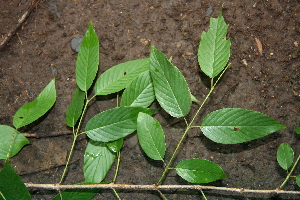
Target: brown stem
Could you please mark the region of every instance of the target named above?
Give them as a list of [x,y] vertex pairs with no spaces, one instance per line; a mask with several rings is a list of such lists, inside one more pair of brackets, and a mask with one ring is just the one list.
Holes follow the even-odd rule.
[[95,188],[108,189],[116,189],[139,190],[173,190],[177,189],[188,190],[186,189],[203,190],[207,189],[211,190],[224,191],[242,193],[250,193],[271,194],[300,194],[300,191],[287,191],[278,189],[270,190],[258,190],[250,189],[236,188],[218,187],[212,186],[190,185],[141,185],[119,184],[100,184],[78,185],[70,185],[48,184],[41,184],[25,183],[26,187],[31,188],[37,188],[51,190],[77,189],[91,189]]
[[32,2],[25,13],[19,18],[18,23],[7,35],[3,41],[1,42],[0,46],[0,50],[6,45],[15,34],[20,27],[29,16],[36,6],[40,0],[33,0]]
[[37,138],[52,137],[60,136],[65,135],[73,134],[74,133],[70,131],[68,132],[58,132],[42,133],[22,133],[25,137],[32,138]]

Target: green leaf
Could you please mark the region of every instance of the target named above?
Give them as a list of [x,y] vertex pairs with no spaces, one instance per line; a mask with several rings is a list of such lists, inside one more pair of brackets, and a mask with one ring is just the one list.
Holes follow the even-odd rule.
[[156,99],[157,99],[162,108],[172,116],[175,117],[182,117],[189,113],[191,105],[191,98],[187,83],[184,78],[180,71],[171,63],[168,60],[164,54],[158,50],[152,45],[150,56],[150,69],[151,77],[153,82]]
[[292,165],[294,158],[294,152],[290,145],[286,143],[281,143],[279,147],[277,153],[277,160],[279,164],[283,169],[288,170],[288,168]]
[[300,134],[300,124],[298,125],[297,126],[295,130],[296,133],[299,134]]
[[126,106],[147,107],[155,100],[155,97],[154,90],[149,70],[148,70],[139,75],[139,76],[130,83],[123,93],[120,105],[121,107]]
[[[67,189],[61,192],[62,198],[62,200],[88,200],[93,198],[101,189]],[[60,194],[58,194],[51,200],[61,200],[61,198]],[[92,184],[90,183],[80,183],[78,184],[75,185],[83,185]]]
[[193,94],[189,94],[191,95],[191,99],[193,103],[194,102],[199,103],[200,102]]
[[244,109],[234,108],[225,108],[212,112],[204,118],[200,127],[204,135],[213,141],[224,144],[232,144],[241,143],[249,141],[260,138],[282,129],[287,128],[272,118],[264,114],[254,111]]
[[136,130],[137,118],[139,112],[144,112],[152,115],[156,111],[150,109],[138,107],[118,107],[100,113],[96,115],[91,119],[89,121],[86,126],[86,133],[89,138],[96,141],[108,142],[117,140],[126,136],[132,133]]
[[75,125],[82,113],[82,111],[84,104],[85,96],[85,92],[81,90],[77,87],[75,91],[71,102],[66,112],[66,124],[70,127],[74,127]]
[[121,138],[118,140],[106,143],[108,148],[113,152],[116,153],[120,151],[123,145],[123,138]]
[[7,160],[4,165],[4,166],[0,172],[0,194],[3,199],[10,200],[31,200],[30,194],[21,179],[15,171],[11,165],[8,160]]
[[99,60],[99,43],[97,35],[93,27],[92,22],[90,22],[89,26],[85,34],[82,42],[80,48],[76,62],[76,82],[79,87],[82,91],[87,91],[91,86],[96,76],[98,70]]
[[146,59],[142,59],[134,60],[122,63],[113,67],[112,67],[104,72],[98,79],[95,85],[95,94],[98,95],[105,95],[117,92],[127,87],[130,83],[132,81],[138,76],[142,73],[148,70],[149,70],[149,60],[148,58]]
[[224,178],[228,177],[227,176],[219,165],[210,161],[203,159],[194,158],[192,159],[181,160],[176,167],[176,170],[177,174],[187,181],[191,183],[207,183],[215,181]]
[[299,174],[296,178],[296,182],[299,187],[300,187],[300,176]]
[[137,133],[139,142],[142,148],[147,155],[148,156],[152,159],[157,160],[161,160],[163,161],[165,154],[166,148],[165,137],[164,132],[161,126],[157,120],[147,114],[140,112],[137,119]]
[[84,157],[84,172],[85,182],[91,182],[100,183],[105,177],[112,165],[114,161],[116,154],[109,149],[106,144],[107,143],[92,141],[94,140],[90,140],[87,146]]
[[202,32],[201,39],[198,51],[198,61],[202,71],[211,78],[213,78],[219,74],[223,70],[227,63],[229,59],[230,55],[230,39],[226,40],[226,37],[228,26],[225,22],[221,12],[217,18],[210,18],[210,29],[206,32]]
[[[0,125],[0,139],[1,137],[0,144],[0,159],[6,159],[8,154],[9,149],[10,151],[9,157],[12,157],[16,155],[21,149],[24,145],[29,144],[30,144],[29,140],[25,137],[19,132],[15,129],[9,126],[5,125]],[[11,143],[12,145],[11,150],[10,147]]]
[[16,113],[13,120],[13,124],[17,129],[24,126],[29,124],[36,120],[45,114],[54,104],[56,100],[56,98],[55,79],[53,79],[44,89],[38,96],[34,101],[27,103],[20,108]]

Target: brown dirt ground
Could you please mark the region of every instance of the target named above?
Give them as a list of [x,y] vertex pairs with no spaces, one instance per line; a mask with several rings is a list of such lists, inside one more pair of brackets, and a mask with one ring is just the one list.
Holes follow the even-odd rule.
[[[84,34],[91,19],[101,42],[101,56],[100,73],[117,64],[134,59],[149,57],[149,45],[153,44],[169,57],[173,56],[173,62],[185,76],[192,92],[198,99],[203,100],[208,91],[205,80],[199,69],[196,57],[200,34],[209,27],[209,17],[217,17],[223,3],[223,15],[230,26],[228,35],[232,42],[230,61],[231,65],[203,110],[197,119],[197,123],[210,112],[220,108],[235,107],[255,110],[269,115],[288,127],[288,128],[258,140],[238,145],[220,145],[205,138],[198,129],[193,129],[188,135],[174,164],[183,159],[195,157],[211,160],[219,164],[229,177],[208,185],[257,189],[275,189],[281,184],[286,174],[276,163],[276,152],[279,145],[284,142],[289,143],[294,149],[296,155],[300,154],[299,137],[294,132],[296,125],[300,123],[300,99],[299,46],[300,0],[275,0],[269,1],[249,0],[243,1],[191,0],[153,1],[145,0],[135,1],[127,0],[119,1],[115,0],[89,1],[70,0],[62,1],[56,0],[46,1],[42,0],[10,42],[0,53],[0,124],[12,125],[12,118],[17,109],[25,103],[33,100],[52,78],[56,75],[58,99],[55,105],[45,117],[22,130],[24,132],[47,134],[51,132],[68,132],[65,122],[65,112],[75,88],[75,64],[77,55],[70,47],[70,41],[73,37]],[[30,139],[31,145],[24,147],[20,153],[12,159],[12,164],[25,182],[44,183],[58,183],[73,136],[66,135],[57,137]],[[145,157],[137,143],[136,135],[127,137],[122,150],[121,167],[117,183],[142,184],[154,184],[162,171],[162,167]],[[22,0],[0,1],[0,41],[15,26],[19,18],[28,8],[30,1]],[[65,183],[72,184],[83,182],[83,155],[87,139],[82,137],[77,145]],[[172,119],[160,111],[156,116],[165,127],[168,152],[166,156],[168,159],[181,134],[184,123],[180,122],[167,127]],[[99,98],[88,111],[86,121],[97,113],[115,106],[114,95],[107,97]],[[121,191],[119,192],[121,199],[160,199],[158,193],[143,191]],[[170,199],[204,199],[198,191],[166,191],[166,196]],[[209,199],[245,199],[242,194],[214,191],[204,191]],[[300,199],[295,195],[258,195],[252,194],[246,196],[250,199]],[[31,190],[32,199],[51,199],[57,191]],[[188,184],[171,171],[163,184]],[[111,191],[104,190],[93,199],[117,199]],[[283,189],[290,190],[299,190],[293,178]],[[259,53],[255,38],[261,41],[263,48],[262,55]],[[197,107],[195,103],[190,116],[195,112]],[[300,166],[297,166],[295,174],[300,173]],[[113,174],[109,173],[106,180],[110,180]]]

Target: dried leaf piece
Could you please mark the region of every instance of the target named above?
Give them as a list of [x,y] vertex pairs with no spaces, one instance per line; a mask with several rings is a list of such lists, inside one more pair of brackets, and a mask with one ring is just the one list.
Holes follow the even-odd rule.
[[261,56],[263,51],[263,50],[261,41],[257,38],[255,38],[255,42],[256,42],[258,49],[259,54],[260,53]]

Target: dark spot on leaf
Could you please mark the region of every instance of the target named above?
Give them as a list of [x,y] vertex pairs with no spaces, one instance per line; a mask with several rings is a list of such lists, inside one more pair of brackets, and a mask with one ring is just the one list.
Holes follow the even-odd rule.
[[128,73],[124,72],[124,76]]
[[234,127],[233,131],[238,131],[240,128],[241,127]]
[[23,117],[19,117],[19,119],[23,119]]

